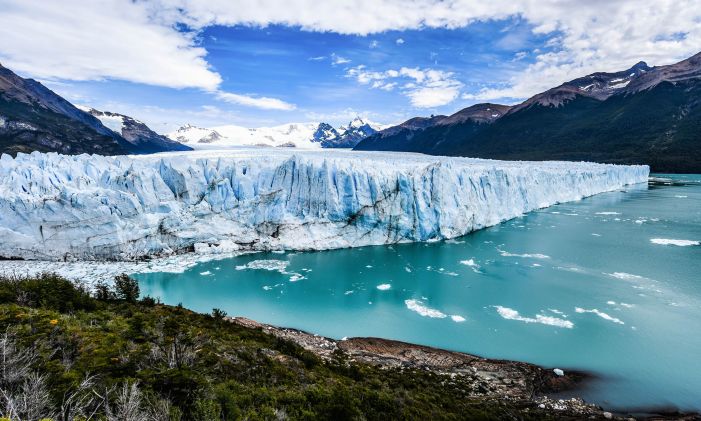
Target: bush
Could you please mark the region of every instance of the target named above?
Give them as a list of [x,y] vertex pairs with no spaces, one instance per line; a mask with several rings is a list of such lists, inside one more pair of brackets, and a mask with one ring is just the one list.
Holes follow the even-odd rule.
[[12,303],[35,308],[42,308],[66,312],[78,310],[95,310],[95,302],[84,286],[72,282],[58,275],[50,273],[44,273],[32,278],[26,277],[0,277],[0,303]]
[[139,297],[140,293],[140,289],[137,281],[125,274],[122,274],[115,277],[115,287],[117,298],[124,300],[128,302],[133,303],[137,301]]
[[94,294],[96,299],[102,301],[110,301],[116,299],[116,295],[109,285],[103,282],[97,282],[94,287]]
[[214,308],[212,311],[212,317],[216,320],[220,320],[224,319],[227,315],[227,312],[218,308]]

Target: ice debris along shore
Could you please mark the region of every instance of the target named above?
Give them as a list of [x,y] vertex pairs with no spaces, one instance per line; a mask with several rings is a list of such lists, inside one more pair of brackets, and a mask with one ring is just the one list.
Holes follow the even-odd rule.
[[168,153],[145,156],[69,156],[37,153],[0,156],[0,257],[45,260],[128,260],[187,251],[204,253],[276,249],[313,250],[454,238],[520,215],[528,211],[647,181],[649,167],[566,162],[513,162],[428,156],[418,154],[338,151],[298,151],[244,148],[239,150]]

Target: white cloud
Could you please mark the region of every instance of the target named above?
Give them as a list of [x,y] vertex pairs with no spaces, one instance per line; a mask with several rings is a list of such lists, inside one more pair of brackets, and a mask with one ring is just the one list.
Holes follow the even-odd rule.
[[405,43],[405,40],[401,38],[397,38],[395,42],[397,45],[401,45]]
[[341,110],[320,112],[310,111],[305,113],[305,117],[313,121],[324,122],[347,124],[357,117],[359,117],[366,121],[372,121],[375,117],[379,117],[378,115],[369,111],[361,111],[351,108],[346,108]]
[[0,61],[13,70],[41,78],[57,78],[71,80],[121,79],[134,82],[178,88],[192,87],[206,89],[214,89],[221,83],[221,77],[211,69],[205,59],[206,50],[195,45],[194,34],[180,32],[150,19],[148,7],[142,2],[126,2],[118,0],[49,2],[18,0],[0,0]]
[[219,99],[230,103],[253,107],[261,109],[276,110],[282,110],[286,111],[293,110],[297,107],[293,104],[290,104],[279,99],[266,97],[256,97],[220,91],[216,91],[216,97]]
[[384,71],[368,71],[364,65],[360,65],[347,70],[346,76],[356,79],[360,84],[368,85],[373,89],[379,89],[390,91],[397,87],[400,81],[412,81],[402,84],[402,93],[409,98],[412,105],[418,108],[432,108],[442,106],[450,103],[458,97],[463,84],[456,79],[453,73],[434,69],[427,69],[403,67],[397,70],[391,69]]
[[0,61],[12,70],[38,78],[79,81],[113,79],[173,88],[199,88],[227,102],[264,109],[291,110],[295,106],[274,98],[256,97],[218,91],[222,78],[206,61],[206,50],[196,44],[196,32],[181,32],[173,28],[171,23],[154,17],[151,3],[119,0],[45,2],[21,0],[0,0]]
[[[549,36],[552,51],[534,52],[534,62],[509,78],[507,87],[488,87],[481,91],[470,93],[471,98],[485,100],[505,97],[524,98],[570,79],[597,71],[613,71],[627,68],[641,59],[657,65],[671,63],[698,52],[701,45],[701,9],[697,0],[588,1],[572,0],[551,1],[533,0],[497,0],[476,3],[472,0],[416,0],[409,2],[402,0],[350,0],[343,2],[317,2],[313,0],[262,0],[238,3],[224,1],[178,0],[162,0],[159,5],[161,10],[168,10],[196,27],[203,27],[211,24],[264,26],[277,24],[300,27],[304,30],[348,34],[365,35],[393,30],[464,27],[475,21],[497,20],[517,16],[531,25],[536,34]],[[501,40],[507,46],[521,45],[514,36]]]
[[339,65],[346,64],[351,62],[352,61],[348,59],[338,55],[336,53],[332,53],[331,56],[331,61],[332,65]]
[[370,41],[369,48],[373,49],[378,47],[379,46],[379,42],[376,40]]
[[[622,70],[641,59],[657,65],[671,63],[697,52],[701,45],[701,11],[698,0],[585,1],[497,0],[477,3],[471,0],[349,0],[342,2],[318,2],[314,0],[255,0],[240,2],[221,0],[64,0],[60,2],[33,0],[0,0],[0,62],[21,73],[45,79],[84,80],[116,79],[175,88],[198,88],[214,92],[220,88],[221,77],[206,61],[207,51],[198,44],[199,31],[211,25],[264,27],[271,25],[284,25],[310,31],[363,35],[412,29],[465,27],[476,21],[497,20],[516,16],[531,25],[532,31],[549,39],[544,49],[529,51],[530,64],[524,59],[522,70],[508,78],[506,86],[488,85],[484,89],[466,94],[471,99],[523,98],[575,77],[596,71]],[[431,89],[413,94],[419,104],[446,102],[457,88],[453,86],[422,86]],[[337,65],[349,63],[343,56],[331,60]],[[517,39],[507,39],[507,46],[520,45]],[[183,24],[193,30],[188,32],[179,31]],[[395,42],[402,45],[403,39],[399,38]]]

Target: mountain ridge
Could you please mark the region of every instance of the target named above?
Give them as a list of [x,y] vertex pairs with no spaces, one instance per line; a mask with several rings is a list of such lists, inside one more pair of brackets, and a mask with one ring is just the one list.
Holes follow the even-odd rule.
[[314,148],[352,148],[364,138],[378,132],[381,126],[358,117],[356,117],[346,125],[335,127],[325,122],[291,123],[270,127],[248,128],[241,126],[231,125],[208,128],[199,127],[188,123],[167,135],[170,139],[196,147],[205,147],[260,146]]
[[[0,153],[8,153],[12,155],[22,152],[26,153],[34,151],[70,154],[93,153],[105,155],[139,154],[175,150],[190,150],[190,149],[154,132],[143,123],[128,116],[86,108],[77,107],[36,80],[23,78],[0,64]],[[123,123],[123,129],[114,130],[103,123],[100,118],[119,118]]]
[[[701,172],[701,57],[700,53],[677,63],[651,67],[642,61],[621,72],[599,72],[575,79],[535,95],[512,107],[492,121],[469,119],[447,123],[449,117],[414,118],[370,136],[359,143],[355,150],[411,151],[432,154],[515,160],[589,160],[607,163],[634,164],[650,164],[654,171],[685,172]],[[489,104],[477,104],[457,112],[454,116],[476,107],[486,108]]]

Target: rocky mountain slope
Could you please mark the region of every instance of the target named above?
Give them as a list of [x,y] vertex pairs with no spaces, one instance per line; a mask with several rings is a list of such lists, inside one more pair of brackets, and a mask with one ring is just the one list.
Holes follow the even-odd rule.
[[[502,107],[503,113],[490,121],[473,118],[447,123],[449,117],[434,117],[417,126],[414,119],[366,138],[355,147],[359,150],[391,150],[512,160],[585,160],[610,163],[635,164],[649,164],[655,172],[701,172],[701,53],[673,65],[650,67],[642,62],[624,71],[612,73],[595,73],[563,84],[533,97],[511,108]],[[457,115],[473,108],[497,108],[491,104],[478,104],[455,114]]]
[[87,153],[118,154],[131,152],[131,145],[123,138],[107,128],[95,117],[79,109],[35,80],[22,78],[0,64],[0,152],[12,154],[35,151],[48,152],[52,151],[69,154]]
[[101,121],[103,125],[121,136],[130,143],[140,153],[152,153],[166,151],[183,151],[192,150],[192,148],[170,139],[153,131],[144,123],[131,117],[122,114],[106,111],[100,111],[93,108],[79,107]]
[[[88,112],[75,106],[40,83],[32,79],[24,79],[0,64],[0,152],[14,155],[19,152],[57,152],[67,154],[91,153],[109,155],[157,152],[171,150],[186,150],[190,149],[157,134],[140,122],[129,117],[112,113]],[[104,124],[101,119],[110,124],[118,119],[122,121],[120,129],[114,130]]]
[[345,126],[334,127],[327,123],[292,123],[271,127],[249,128],[233,125],[220,126],[209,129],[195,126],[188,124],[167,135],[170,139],[187,144],[197,149],[216,147],[253,146],[289,147],[306,148],[352,148],[363,139],[377,132],[381,126],[357,117]]

